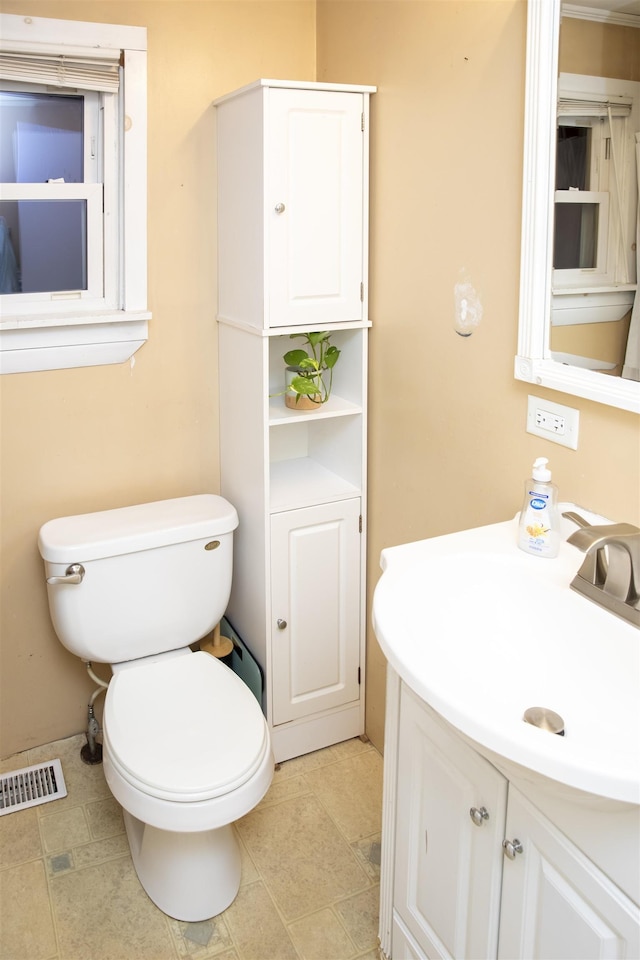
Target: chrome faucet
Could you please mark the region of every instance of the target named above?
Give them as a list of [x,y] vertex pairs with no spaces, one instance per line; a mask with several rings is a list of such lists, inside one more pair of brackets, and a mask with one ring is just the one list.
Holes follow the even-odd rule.
[[576,546],[587,555],[570,587],[634,625],[640,628],[640,529],[627,523],[591,525],[578,514],[567,512],[562,515],[581,527],[568,537],[567,542]]

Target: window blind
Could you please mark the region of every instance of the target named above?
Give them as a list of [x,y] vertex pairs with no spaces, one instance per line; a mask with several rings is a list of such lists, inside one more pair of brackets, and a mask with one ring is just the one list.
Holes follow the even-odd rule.
[[0,51],[0,79],[17,81],[66,88],[90,90],[104,92],[117,92],[120,78],[120,51],[100,50],[100,57],[84,57],[61,55],[48,55]]
[[605,99],[600,101],[567,98],[560,96],[558,102],[557,113],[559,117],[565,116],[588,117],[630,117],[632,105],[630,101],[610,101]]

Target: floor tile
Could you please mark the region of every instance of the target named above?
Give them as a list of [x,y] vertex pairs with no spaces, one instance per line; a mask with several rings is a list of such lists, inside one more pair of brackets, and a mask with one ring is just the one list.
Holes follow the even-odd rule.
[[377,833],[374,837],[362,839],[351,844],[352,848],[362,867],[373,882],[378,882],[380,878],[381,848],[381,835]]
[[109,797],[102,800],[86,803],[85,809],[92,838],[97,840],[125,833],[125,829],[121,807],[113,797]]
[[379,886],[374,886],[338,903],[335,908],[342,920],[347,931],[359,950],[364,950],[374,946],[377,942],[379,909]]
[[4,870],[0,874],[0,927],[1,933],[0,956],[3,960],[48,960],[57,956],[56,941],[43,860],[37,860]]
[[380,755],[373,749],[307,773],[306,778],[316,794],[322,801],[330,815],[344,832],[348,839],[353,841],[369,836],[380,829],[382,804],[382,761]]
[[0,818],[0,909],[0,960],[376,960],[380,835],[381,757],[372,745],[357,738],[281,764],[263,801],[236,825],[242,853],[242,878],[238,898],[220,916],[198,923],[184,923],[168,918],[151,902],[139,882],[131,861],[121,810],[106,785],[102,765],[85,765],[79,754],[85,740],[84,734],[26,751],[0,763],[0,770],[7,772],[57,757],[61,760],[69,796]]
[[168,920],[147,897],[140,885],[129,857],[121,857],[102,864],[74,871],[50,880],[51,895],[57,924],[61,957],[65,960],[85,960],[89,957],[98,960],[175,960],[175,952],[168,926]]
[[358,737],[350,740],[321,749],[284,762],[280,766],[276,773],[276,778],[284,779],[303,774],[324,767],[338,760],[354,755],[374,750],[369,742],[362,742]]
[[252,857],[286,919],[292,920],[369,885],[369,881],[348,844],[341,835],[315,796],[307,795],[255,810],[238,823],[238,829]]
[[203,960],[207,958],[233,955],[233,943],[227,923],[223,915],[212,919],[196,923],[189,923],[173,920],[169,920],[170,929],[180,958],[189,958],[189,960]]
[[275,803],[311,792],[311,788],[303,775],[288,776],[281,771],[277,771],[274,776],[272,783],[267,793],[261,802],[260,806],[264,806],[268,804]]
[[129,847],[127,838],[124,833],[115,837],[110,837],[75,847],[73,853],[76,867],[82,867],[100,863],[106,860],[129,854]]
[[328,908],[312,914],[290,924],[289,930],[294,943],[302,960],[327,960],[327,958],[340,958],[346,960],[354,955],[355,951],[353,944],[333,910]]
[[241,960],[298,960],[298,956],[290,937],[263,883],[259,882],[242,886],[236,899],[224,914]]
[[6,867],[41,857],[43,853],[38,822],[38,816],[35,808],[29,808],[3,815],[0,819],[0,849],[2,853],[2,866]]
[[[83,807],[79,806],[65,809],[59,806],[56,811],[40,817],[40,826],[45,853],[49,854],[67,849],[75,845],[87,843],[91,838]],[[50,812],[60,801],[56,801],[46,807]]]

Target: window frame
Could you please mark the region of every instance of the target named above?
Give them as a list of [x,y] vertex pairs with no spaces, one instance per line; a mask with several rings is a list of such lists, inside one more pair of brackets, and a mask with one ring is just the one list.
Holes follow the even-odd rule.
[[[552,296],[587,293],[596,288],[600,291],[632,292],[636,289],[635,266],[631,252],[620,253],[617,205],[613,203],[614,184],[612,159],[605,146],[614,135],[605,111],[606,103],[612,104],[613,121],[623,125],[615,132],[621,154],[619,160],[622,173],[622,196],[619,203],[627,215],[623,225],[626,238],[635,238],[633,210],[637,209],[638,198],[635,171],[635,153],[632,133],[636,128],[640,111],[640,83],[615,79],[560,73],[558,83],[558,125],[587,127],[591,129],[588,170],[589,190],[553,191],[554,204],[566,202],[599,204],[602,215],[598,227],[598,247],[597,264],[594,268],[552,269]],[[618,270],[626,270],[632,281],[618,280]],[[627,122],[616,107],[616,103],[627,112]],[[602,200],[603,193],[609,196],[608,202]]]
[[24,294],[3,295],[0,302],[0,373],[9,373],[119,363],[129,359],[148,338],[147,273],[147,151],[146,28],[0,14],[0,49],[14,52],[80,55],[89,51],[93,58],[100,49],[120,50],[121,82],[117,94],[104,94],[103,102],[107,115],[104,129],[117,129],[119,138],[112,149],[103,149],[105,208],[118,214],[105,217],[104,254],[105,299],[101,300],[50,298],[48,309],[11,308],[11,302]]
[[[7,316],[33,318],[50,313],[54,307],[73,314],[91,309],[109,310],[118,309],[117,257],[120,209],[113,190],[105,191],[104,184],[117,179],[117,170],[111,168],[117,158],[104,155],[104,143],[113,143],[118,136],[117,121],[118,112],[113,101],[115,95],[86,90],[81,93],[83,100],[83,181],[63,183],[23,181],[0,183],[0,200],[17,202],[42,201],[84,201],[86,211],[86,287],[81,289],[63,288],[48,291],[2,294],[2,313]],[[37,84],[0,81],[4,91],[28,94],[77,97],[79,91],[63,88],[59,91]],[[95,146],[92,152],[91,140]]]

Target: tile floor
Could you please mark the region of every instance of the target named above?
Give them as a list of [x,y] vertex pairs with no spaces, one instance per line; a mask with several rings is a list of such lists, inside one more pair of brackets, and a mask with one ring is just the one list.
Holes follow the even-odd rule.
[[226,960],[378,960],[377,939],[382,782],[382,757],[371,744],[355,739],[281,764],[269,792],[257,808],[236,824],[243,853],[242,885],[234,903],[221,915],[200,923],[179,922],[166,917],[148,898],[137,880],[130,858],[119,804],[111,797],[100,766],[88,766],[79,759],[84,735],[41,746],[0,762],[1,773],[60,757],[69,796],[0,817],[0,960]]

